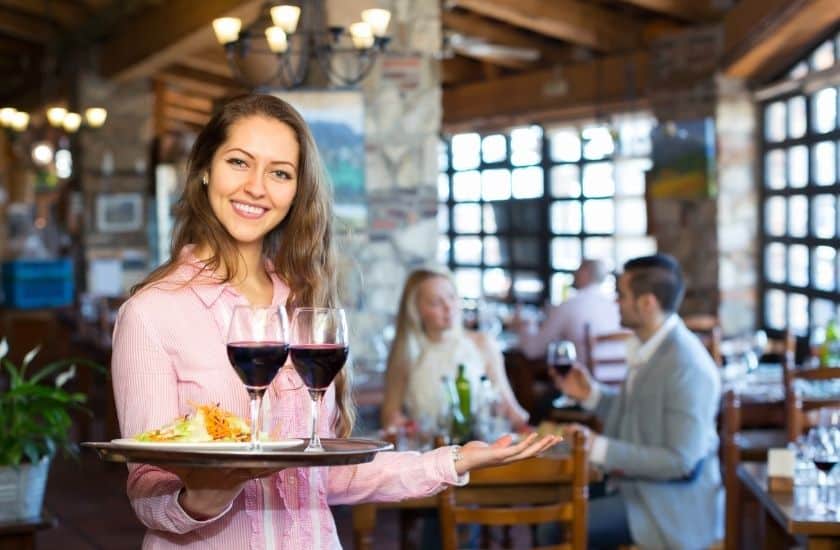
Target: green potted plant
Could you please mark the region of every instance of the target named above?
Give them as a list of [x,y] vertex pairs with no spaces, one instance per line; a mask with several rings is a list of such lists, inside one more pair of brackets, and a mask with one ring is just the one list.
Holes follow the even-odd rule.
[[4,371],[0,378],[4,383],[0,388],[0,521],[12,521],[32,519],[40,517],[50,460],[58,452],[76,454],[77,448],[71,438],[72,412],[85,409],[86,395],[65,389],[65,384],[74,377],[77,363],[101,370],[97,364],[83,359],[62,359],[44,366],[33,373],[26,372],[41,346],[28,352],[18,367],[7,357],[8,345],[5,338],[0,343],[0,362]]

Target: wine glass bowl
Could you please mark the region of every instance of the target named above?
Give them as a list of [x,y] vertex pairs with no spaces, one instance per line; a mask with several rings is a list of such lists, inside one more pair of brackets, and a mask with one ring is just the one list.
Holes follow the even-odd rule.
[[290,354],[293,365],[309,392],[312,404],[312,428],[309,444],[305,450],[309,452],[324,452],[317,430],[320,406],[324,392],[345,365],[349,352],[348,333],[344,309],[319,307],[302,307],[296,309],[292,317]]
[[[548,366],[561,376],[565,377],[570,371],[577,357],[575,344],[571,341],[567,340],[549,342],[547,349],[546,362]],[[551,403],[554,408],[564,408],[573,406],[577,403],[562,394]]]
[[289,351],[288,335],[288,323],[285,311],[282,307],[262,307],[241,305],[235,307],[233,311],[227,337],[227,354],[229,361],[248,392],[250,400],[250,422],[251,433],[249,449],[254,452],[262,450],[260,439],[262,431],[261,412],[263,395],[285,362]]

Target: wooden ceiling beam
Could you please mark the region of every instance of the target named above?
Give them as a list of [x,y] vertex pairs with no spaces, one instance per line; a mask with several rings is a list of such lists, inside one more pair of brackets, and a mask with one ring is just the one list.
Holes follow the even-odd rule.
[[195,111],[171,105],[165,105],[163,109],[163,115],[164,119],[171,119],[183,122],[187,122],[196,125],[203,126],[210,120],[211,116],[210,114]]
[[6,35],[18,39],[34,43],[42,44],[54,39],[56,30],[54,26],[40,18],[23,14],[0,7],[0,35]]
[[88,14],[86,9],[72,2],[62,1],[51,1],[46,3],[42,0],[0,0],[0,6],[16,10],[20,12],[44,18],[50,19],[59,23],[63,28],[68,29],[80,25],[86,18]]
[[840,22],[840,3],[836,0],[742,0],[730,10],[724,20],[725,43],[724,70],[727,75],[762,83],[792,64],[812,46],[814,38],[826,33]]
[[714,9],[710,4],[709,0],[617,0],[617,1],[645,9],[654,12],[666,15],[688,22],[701,22],[720,19],[724,12]]
[[450,5],[465,8],[477,14],[495,19],[557,39],[589,47],[598,51],[609,52],[632,50],[640,45],[641,31],[636,22],[609,10],[585,2],[573,0],[552,0],[548,2],[541,0],[450,0]]
[[520,116],[566,108],[579,108],[584,105],[597,107],[602,103],[627,102],[638,102],[644,95],[648,80],[649,58],[647,52],[635,52],[628,54],[611,56],[590,62],[571,65],[558,69],[542,69],[486,82],[464,84],[445,89],[443,93],[443,116],[445,124],[456,124],[493,118],[499,115]]
[[234,15],[248,22],[256,17],[262,4],[261,0],[205,0],[198,2],[191,0],[171,0],[157,3],[142,11],[115,29],[113,36],[102,48],[102,72],[104,76],[119,80],[151,75],[190,53],[207,49],[217,44],[211,26],[212,20],[217,17]]
[[195,96],[190,94],[186,94],[166,88],[161,91],[161,98],[164,103],[168,105],[189,109],[203,113],[210,114],[213,110],[213,100],[209,98]]
[[178,63],[184,66],[207,73],[226,78],[232,78],[232,72],[228,64],[224,53],[220,47],[214,47],[214,48],[180,58]]
[[450,85],[468,81],[474,81],[482,79],[484,75],[481,63],[461,56],[455,56],[441,61],[441,79],[444,85]]
[[240,87],[230,79],[224,79],[220,77],[180,66],[173,66],[155,74],[154,78],[197,96],[214,99],[225,97],[241,91]]
[[478,16],[464,11],[444,10],[442,14],[442,22],[444,29],[451,31],[492,44],[515,48],[535,50],[540,52],[540,61],[552,63],[564,62],[569,60],[569,54],[568,49],[563,47],[549,39],[542,38],[537,35],[519,30],[515,27],[498,23],[493,20]]

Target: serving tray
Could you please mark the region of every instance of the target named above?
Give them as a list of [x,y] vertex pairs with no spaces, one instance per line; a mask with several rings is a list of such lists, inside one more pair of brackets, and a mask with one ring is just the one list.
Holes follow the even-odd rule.
[[246,450],[214,449],[188,449],[177,447],[167,447],[168,444],[158,444],[138,445],[136,441],[130,444],[122,443],[117,440],[110,442],[83,442],[81,446],[95,450],[102,460],[110,462],[216,468],[291,468],[348,465],[370,462],[378,452],[393,450],[393,445],[383,441],[359,438],[320,438],[325,452],[305,452],[304,448],[308,445],[308,439],[301,439],[299,444],[285,449],[254,452]]

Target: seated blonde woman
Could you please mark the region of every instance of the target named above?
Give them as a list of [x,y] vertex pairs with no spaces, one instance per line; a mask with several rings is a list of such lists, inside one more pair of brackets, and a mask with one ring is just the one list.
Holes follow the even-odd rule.
[[[389,354],[387,365],[385,395],[382,411],[382,424],[385,429],[402,426],[410,419],[420,423],[436,419],[447,399],[441,383],[442,376],[448,376],[451,381],[457,376],[457,365],[463,364],[474,396],[478,396],[481,376],[486,374],[499,396],[503,414],[509,419],[514,429],[524,427],[530,416],[516,401],[505,373],[502,354],[496,343],[485,334],[463,329],[459,300],[451,273],[443,269],[427,268],[414,271],[407,278],[400,301],[394,341]],[[474,411],[478,400],[473,397],[472,404]]]

